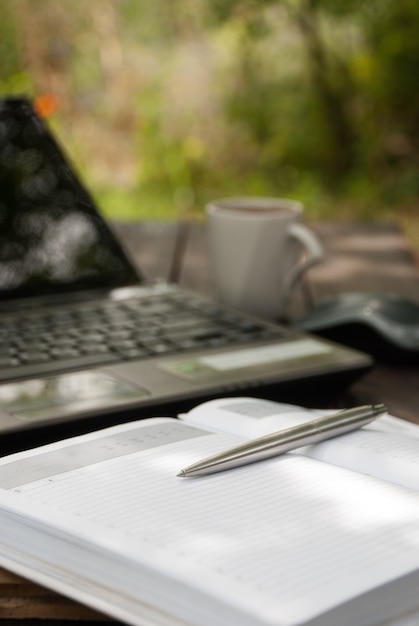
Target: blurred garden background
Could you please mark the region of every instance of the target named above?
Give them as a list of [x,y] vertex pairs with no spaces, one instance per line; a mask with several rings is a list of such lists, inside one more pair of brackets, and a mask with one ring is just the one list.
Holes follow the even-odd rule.
[[0,0],[0,95],[26,94],[33,98],[57,134],[105,214],[114,219],[173,219],[187,215],[202,216],[205,203],[210,198],[234,194],[282,195],[305,202],[309,219],[393,219],[398,221],[415,244],[419,244],[419,2],[413,0],[147,0]]

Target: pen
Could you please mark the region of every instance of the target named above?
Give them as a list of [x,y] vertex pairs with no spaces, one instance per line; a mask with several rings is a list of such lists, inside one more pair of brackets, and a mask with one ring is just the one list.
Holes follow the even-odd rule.
[[240,445],[202,460],[181,470],[177,475],[181,477],[195,477],[218,472],[259,461],[271,457],[283,454],[291,450],[325,440],[358,429],[374,420],[379,415],[388,410],[384,404],[376,405],[368,405],[340,411],[329,415],[252,440]]

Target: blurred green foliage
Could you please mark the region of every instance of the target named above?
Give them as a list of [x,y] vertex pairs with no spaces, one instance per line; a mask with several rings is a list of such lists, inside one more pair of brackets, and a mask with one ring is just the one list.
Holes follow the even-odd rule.
[[1,94],[26,93],[32,96],[53,92],[61,102],[53,124],[107,213],[119,217],[171,217],[193,212],[200,213],[206,200],[217,195],[245,194],[288,195],[307,203],[311,217],[382,215],[388,209],[408,211],[418,203],[419,182],[419,2],[411,0],[213,0],[77,0],[2,0],[0,27],[0,90]]

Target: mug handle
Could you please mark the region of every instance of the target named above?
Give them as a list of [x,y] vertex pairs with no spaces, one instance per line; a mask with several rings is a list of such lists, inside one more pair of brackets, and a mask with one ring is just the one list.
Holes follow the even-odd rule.
[[324,250],[319,240],[315,234],[303,224],[299,223],[292,223],[288,231],[288,234],[298,240],[306,252],[305,258],[300,262],[295,265],[289,273],[284,284],[282,291],[282,296],[286,297],[302,274],[322,259],[324,255]]

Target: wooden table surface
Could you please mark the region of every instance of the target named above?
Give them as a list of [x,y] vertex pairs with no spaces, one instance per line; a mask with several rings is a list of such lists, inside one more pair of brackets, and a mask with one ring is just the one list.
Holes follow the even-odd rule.
[[[352,291],[372,291],[395,292],[419,302],[419,259],[408,247],[406,240],[394,224],[388,223],[361,224],[343,223],[320,223],[311,225],[322,241],[326,252],[325,259],[316,267],[311,269],[308,276],[309,290],[314,301],[323,296]],[[115,229],[125,244],[132,258],[148,278],[162,277],[178,280],[183,286],[205,294],[211,294],[211,284],[207,261],[205,226],[199,222],[185,225],[147,223],[149,224],[115,224]],[[33,620],[46,619],[50,625],[77,620],[79,626],[85,622],[108,621],[104,616],[41,587],[0,569],[0,626],[16,626],[19,621],[31,626]],[[341,397],[341,404],[379,401],[386,403],[391,413],[419,424],[419,365],[394,366],[377,363],[369,373],[350,387]],[[307,301],[302,291],[295,293],[291,309],[292,316],[297,317],[304,312]]]

